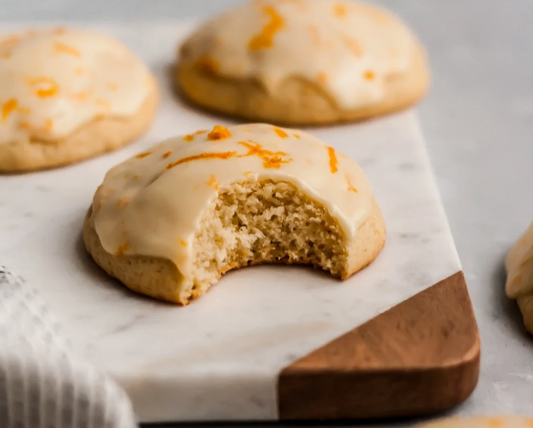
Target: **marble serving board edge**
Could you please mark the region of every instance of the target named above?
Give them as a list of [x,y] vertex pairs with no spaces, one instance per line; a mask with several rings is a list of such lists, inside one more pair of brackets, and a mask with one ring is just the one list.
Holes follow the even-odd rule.
[[410,111],[365,123],[309,130],[336,148],[356,160],[369,176],[387,223],[387,243],[382,253],[371,266],[345,282],[339,282],[319,272],[306,268],[261,266],[229,273],[205,296],[186,308],[172,306],[135,295],[107,277],[86,255],[81,237],[83,219],[96,188],[109,168],[166,137],[230,122],[199,112],[180,101],[173,91],[169,73],[179,41],[190,29],[190,23],[143,24],[143,32],[136,25],[109,23],[93,25],[123,40],[147,62],[161,84],[161,105],[153,127],[143,139],[117,152],[61,169],[0,178],[0,234],[0,258],[38,289],[62,324],[64,332],[78,351],[117,380],[130,395],[140,419],[145,422],[219,420],[275,420],[279,417],[276,390],[278,374],[287,365],[421,291],[461,270],[458,258],[432,173],[416,113]]

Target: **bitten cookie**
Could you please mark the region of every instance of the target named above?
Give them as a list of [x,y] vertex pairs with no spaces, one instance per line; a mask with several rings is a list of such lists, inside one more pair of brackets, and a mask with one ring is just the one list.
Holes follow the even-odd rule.
[[153,297],[183,304],[203,294],[228,270],[249,265],[265,263],[308,264],[329,272],[336,277],[345,279],[373,261],[383,247],[385,240],[385,225],[371,188],[362,170],[351,160],[316,138],[300,131],[279,128],[263,124],[228,127],[217,126],[211,131],[204,131],[168,140],[110,170],[95,195],[84,226],[84,236],[87,250],[101,267],[133,290]]
[[498,417],[472,417],[468,418],[454,417],[436,420],[434,421],[417,425],[417,428],[529,428],[533,427],[533,418],[520,416],[502,416]]
[[533,334],[533,221],[530,226],[513,247],[506,258],[505,266],[507,272],[506,293],[509,298],[516,299],[522,313],[525,326],[528,331]]
[[424,51],[410,30],[397,18],[382,9],[360,2],[345,0],[258,0],[249,2],[202,25],[181,47],[177,71],[177,79],[183,93],[194,103],[211,110],[247,119],[274,123],[315,125],[369,118],[402,109],[418,101],[426,93],[429,78]]
[[73,29],[51,29],[53,30],[34,31],[0,38],[0,172],[16,172],[55,167],[76,162],[120,147],[130,142],[145,132],[151,122],[157,103],[157,92],[155,80],[141,60],[117,41],[104,35]]

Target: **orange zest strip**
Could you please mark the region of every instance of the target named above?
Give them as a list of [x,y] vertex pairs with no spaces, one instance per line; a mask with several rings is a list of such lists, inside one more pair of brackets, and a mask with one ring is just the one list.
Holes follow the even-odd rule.
[[274,130],[279,137],[284,139],[287,138],[288,138],[288,134],[283,130],[279,128],[274,128]]
[[18,101],[16,99],[12,98],[5,102],[2,106],[2,122],[6,122],[10,114],[16,109],[18,105]]
[[216,175],[211,175],[211,176],[207,184],[216,190],[220,189],[219,188],[219,184],[215,176]]
[[55,42],[54,45],[54,49],[62,53],[63,53],[76,57],[81,57],[81,55],[80,51],[79,51],[73,47],[63,43],[59,42]]
[[278,13],[274,7],[270,6],[264,6],[263,11],[269,16],[269,21],[263,28],[260,34],[257,35],[252,38],[249,43],[249,50],[259,50],[269,48],[273,45],[273,40],[276,33],[283,29],[284,25],[283,17]]
[[331,147],[327,147],[328,151],[330,167],[330,169],[332,173],[336,173],[338,170],[337,165],[338,167],[338,161],[336,155],[335,149]]
[[344,44],[349,48],[356,57],[362,57],[363,53],[362,47],[361,46],[358,41],[349,37],[345,36],[343,39]]
[[212,141],[217,140],[227,139],[227,138],[231,137],[231,134],[227,128],[223,126],[217,125],[213,128],[213,129],[208,135],[208,139]]
[[358,191],[351,183],[348,175],[347,174],[345,178],[348,186],[348,190],[353,192],[355,193],[359,192]]
[[58,85],[53,79],[46,77],[36,77],[38,78],[28,79],[30,86],[40,86],[36,88],[34,93],[38,96],[42,98],[52,97],[52,96],[56,95],[59,89]]
[[262,146],[258,143],[250,144],[246,142],[239,142],[240,145],[242,145],[248,149],[248,153],[238,157],[246,157],[255,155],[261,158],[263,162],[263,166],[268,169],[279,169],[281,166],[281,164],[286,164],[292,161],[292,158],[286,159],[281,158],[288,155],[284,152],[273,152],[268,150],[262,149]]
[[130,244],[128,243],[124,243],[126,244],[121,245],[117,250],[115,254],[118,256],[120,256],[124,255],[124,253],[130,249]]
[[165,153],[165,155],[164,153],[162,157],[165,159],[169,157],[172,153],[172,151],[169,151]]
[[141,153],[137,155],[136,154],[136,158],[141,159],[146,157],[152,154],[152,152],[144,152],[142,153]]
[[183,158],[166,166],[166,169],[169,170],[183,163],[197,160],[206,159],[227,159],[235,156],[238,153],[234,151],[235,152],[230,152],[208,153],[204,153]]
[[184,141],[191,142],[193,141],[196,135],[198,135],[203,134],[209,132],[206,130],[201,130],[191,134],[187,135],[184,137],[183,138]]
[[126,196],[125,196],[121,198],[117,201],[117,206],[122,207],[123,207],[129,204],[130,200],[130,198]]

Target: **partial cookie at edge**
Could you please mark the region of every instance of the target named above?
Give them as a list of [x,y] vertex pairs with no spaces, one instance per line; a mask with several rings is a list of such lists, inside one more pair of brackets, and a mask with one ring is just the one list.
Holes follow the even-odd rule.
[[158,105],[158,94],[157,83],[153,80],[153,89],[135,116],[128,118],[108,116],[95,119],[84,125],[62,140],[56,141],[29,140],[0,144],[0,173],[11,173],[45,169],[62,166],[78,162],[122,147],[130,143],[145,133],[149,128]]

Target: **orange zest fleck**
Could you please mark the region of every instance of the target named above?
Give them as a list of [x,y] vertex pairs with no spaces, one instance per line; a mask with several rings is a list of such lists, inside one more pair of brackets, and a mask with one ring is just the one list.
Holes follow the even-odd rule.
[[6,122],[10,114],[16,109],[18,105],[18,101],[16,99],[12,98],[2,104],[2,122]]
[[121,256],[125,254],[125,252],[129,250],[130,248],[130,244],[128,243],[124,243],[126,244],[121,245],[117,250],[115,254],[118,256]]
[[123,207],[128,205],[130,201],[130,198],[126,196],[125,196],[121,198],[117,201],[117,206],[119,207]]
[[344,18],[347,14],[347,10],[345,5],[338,3],[340,4],[336,4],[334,7],[333,13],[335,17],[340,18]]
[[352,52],[355,56],[359,58],[363,56],[363,51],[361,46],[358,41],[350,37],[346,36],[345,35],[342,39],[344,43]]
[[249,43],[249,49],[254,51],[268,48],[272,47],[274,37],[276,33],[283,29],[284,25],[283,17],[278,13],[274,7],[270,6],[264,6],[263,11],[268,15],[269,21],[263,28],[261,32],[257,35],[252,38]]
[[142,153],[141,153],[137,155],[136,154],[136,158],[141,159],[146,157],[152,154],[152,152],[144,152]]
[[172,151],[169,151],[162,155],[163,159],[164,159],[168,158],[172,153]]
[[251,174],[253,174],[253,171],[247,171],[242,175],[247,176]]
[[91,92],[89,91],[79,91],[81,92],[73,93],[70,97],[70,98],[76,101],[85,101],[90,96]]
[[259,143],[254,143],[250,144],[246,142],[239,142],[240,145],[242,145],[248,149],[248,153],[238,157],[246,157],[255,155],[261,158],[263,162],[263,166],[268,169],[279,169],[282,164],[286,164],[292,161],[292,158],[286,159],[281,159],[288,155],[284,152],[273,152],[269,150],[263,149]]
[[183,240],[180,240],[180,245],[184,246],[182,247],[187,247],[187,243]]
[[232,152],[204,153],[197,155],[190,156],[177,160],[177,161],[167,165],[165,169],[169,170],[181,164],[192,161],[206,159],[227,159],[235,156],[238,153],[234,151]]
[[215,176],[216,175],[211,175],[211,176],[207,184],[216,190],[220,189],[219,188],[219,184]]
[[284,139],[289,137],[287,133],[283,130],[279,128],[275,127],[274,130],[279,137]]
[[52,132],[54,124],[52,120],[52,119],[47,118],[45,121],[45,125],[44,128],[45,132]]
[[346,182],[348,186],[348,190],[353,192],[355,193],[359,192],[358,191],[352,184],[348,175],[346,175],[345,178]]
[[217,125],[213,128],[213,129],[208,135],[208,139],[212,141],[226,139],[232,136],[231,135],[231,134],[227,128],[223,126]]
[[68,45],[61,42],[55,42],[54,45],[54,49],[59,52],[63,53],[76,57],[81,57],[81,55],[80,51],[71,46]]
[[367,80],[371,81],[375,79],[375,74],[372,70],[368,70],[364,72],[364,78]]
[[309,25],[308,29],[311,36],[313,45],[318,46],[320,46],[322,41],[321,39],[320,32],[317,26],[315,25]]
[[301,139],[301,136],[300,135],[295,133],[294,136],[295,138],[300,139]]
[[208,56],[201,56],[196,62],[196,66],[201,70],[208,74],[213,75],[217,74],[219,72],[219,68],[220,68],[219,64],[215,59]]
[[203,134],[209,132],[206,130],[201,130],[192,134],[186,135],[183,139],[184,141],[191,142],[193,141],[196,135],[198,135]]
[[16,111],[21,114],[26,115],[31,113],[31,109],[29,108],[21,107],[17,107]]
[[25,121],[21,121],[19,124],[19,128],[24,129],[31,129],[31,126],[29,122]]
[[42,98],[52,97],[52,96],[56,95],[59,89],[58,84],[52,78],[46,77],[36,77],[38,78],[27,79],[31,87],[36,87],[34,94]]
[[328,151],[329,159],[330,169],[332,173],[336,173],[338,170],[337,165],[338,167],[338,161],[336,155],[335,149],[331,147],[327,147]]
[[104,111],[105,112],[111,110],[111,106],[109,102],[107,100],[101,99],[96,99],[96,104],[101,107]]

